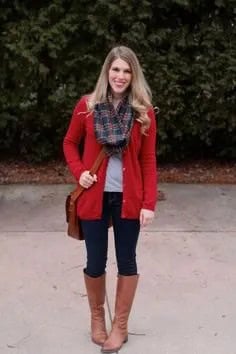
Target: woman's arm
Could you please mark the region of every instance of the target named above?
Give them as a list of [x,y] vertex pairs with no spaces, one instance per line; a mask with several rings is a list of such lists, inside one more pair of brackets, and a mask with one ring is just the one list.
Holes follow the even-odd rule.
[[146,134],[142,136],[142,143],[140,157],[140,162],[143,181],[143,200],[142,209],[145,209],[154,211],[157,199],[157,176],[156,153],[156,135],[157,131],[155,115],[154,111],[155,110],[151,109],[148,111],[148,115],[151,121],[150,126]]
[[85,119],[87,112],[86,98],[82,97],[76,105],[74,110],[72,116],[67,132],[63,141],[63,149],[65,158],[69,168],[74,177],[79,181],[81,173],[85,171],[85,169],[81,160],[81,155],[80,157],[78,146],[81,140],[85,134]]

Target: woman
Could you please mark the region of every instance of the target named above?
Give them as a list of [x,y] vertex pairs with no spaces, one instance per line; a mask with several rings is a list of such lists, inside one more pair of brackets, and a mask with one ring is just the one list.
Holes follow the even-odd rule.
[[[141,226],[145,226],[153,220],[156,200],[157,182],[155,150],[156,134],[155,116],[151,103],[151,92],[146,82],[138,60],[134,52],[126,47],[120,46],[112,49],[106,58],[95,88],[92,94],[82,97],[75,107],[68,131],[64,139],[64,154],[70,170],[79,183],[86,189],[78,200],[78,215],[81,220],[85,240],[87,255],[87,264],[84,270],[84,276],[91,313],[91,337],[94,342],[102,346],[102,353],[116,353],[128,339],[127,324],[139,277],[137,270],[136,257],[136,247]],[[110,220],[112,220],[118,271],[115,310],[112,329],[108,336],[105,324],[104,308],[105,296],[105,272],[107,259],[108,239],[108,231]],[[106,149],[106,156],[96,175],[91,176],[89,171],[100,151],[102,146]],[[78,145],[82,138],[84,142],[84,151],[82,157],[78,152]]]

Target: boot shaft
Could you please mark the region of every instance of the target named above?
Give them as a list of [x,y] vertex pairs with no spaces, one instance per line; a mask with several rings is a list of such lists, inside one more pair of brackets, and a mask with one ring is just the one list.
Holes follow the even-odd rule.
[[105,274],[99,277],[95,278],[91,277],[84,273],[84,279],[87,292],[88,300],[89,305],[91,314],[91,337],[93,342],[99,345],[103,345],[103,344],[107,338],[107,334],[105,320],[105,313],[104,309],[105,297]]
[[112,330],[108,338],[105,342],[102,348],[102,353],[116,353],[120,350],[122,346],[128,339],[128,334],[127,325],[129,316],[134,298],[137,286],[139,275],[126,276],[118,275],[116,296],[115,309],[115,316],[113,321]]
[[115,312],[114,323],[120,327],[124,328],[123,329],[127,328],[127,325],[128,319],[131,309],[135,295],[139,277],[139,275],[135,275],[129,276],[118,275],[117,287],[115,307]]
[[99,308],[104,305],[105,301],[105,274],[99,277],[94,278],[89,276],[85,273],[84,274],[84,279],[87,292],[88,300],[91,311]]

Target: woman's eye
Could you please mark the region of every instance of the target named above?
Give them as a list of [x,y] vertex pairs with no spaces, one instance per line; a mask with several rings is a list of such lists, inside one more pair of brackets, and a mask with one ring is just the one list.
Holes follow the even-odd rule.
[[[114,72],[118,72],[122,71],[122,70],[121,70],[117,67],[113,67],[111,70]],[[131,74],[131,70],[127,69],[128,70],[124,70],[123,71],[126,75],[127,73],[130,74]]]

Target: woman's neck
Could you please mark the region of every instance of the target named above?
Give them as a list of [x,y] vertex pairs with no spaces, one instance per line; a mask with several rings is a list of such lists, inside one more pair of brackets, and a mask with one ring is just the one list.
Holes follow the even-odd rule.
[[113,106],[116,108],[121,100],[122,98],[123,97],[117,98],[113,97],[112,100]]
[[114,95],[113,93],[112,98],[112,102],[115,108],[117,107],[119,103],[125,96],[126,95]]

